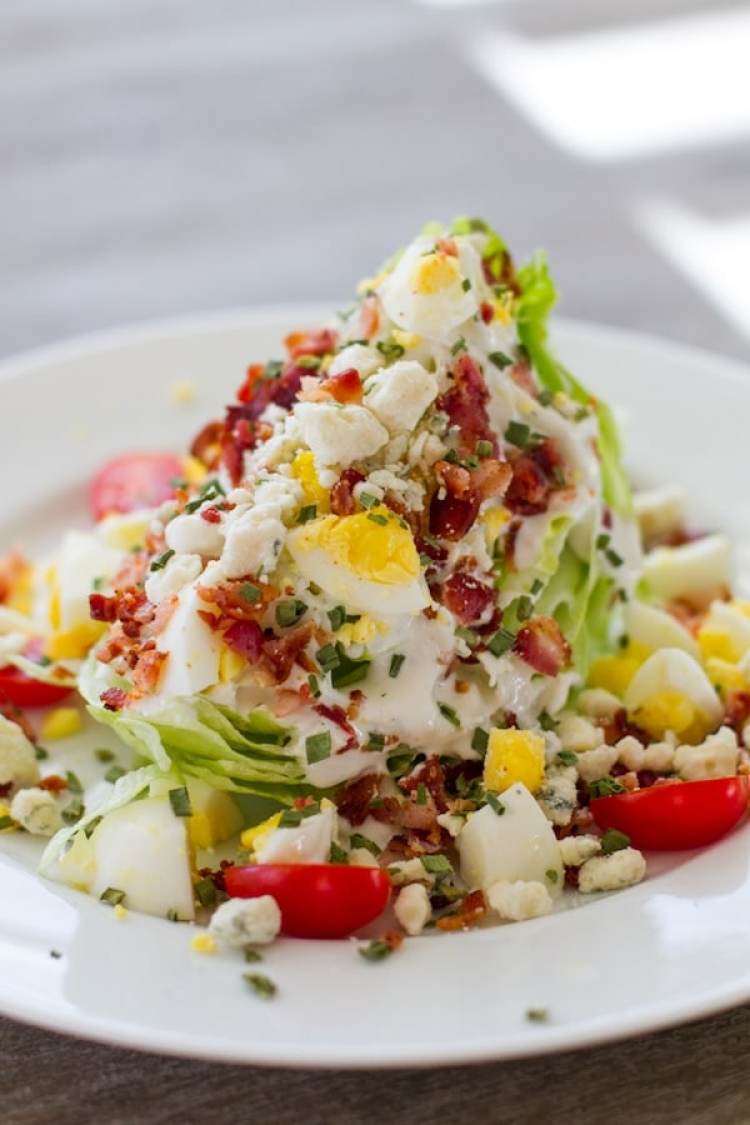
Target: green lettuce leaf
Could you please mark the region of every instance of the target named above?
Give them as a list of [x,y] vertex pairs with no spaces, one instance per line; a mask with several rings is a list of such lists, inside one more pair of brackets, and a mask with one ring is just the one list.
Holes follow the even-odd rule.
[[556,289],[550,274],[545,254],[537,252],[528,263],[519,269],[517,277],[521,290],[517,311],[519,337],[529,356],[543,386],[552,393],[562,392],[581,405],[593,405],[598,420],[600,457],[604,500],[620,516],[629,516],[633,508],[629,481],[622,465],[622,449],[619,433],[610,407],[595,398],[553,355],[547,344],[548,336],[547,318],[557,299]]

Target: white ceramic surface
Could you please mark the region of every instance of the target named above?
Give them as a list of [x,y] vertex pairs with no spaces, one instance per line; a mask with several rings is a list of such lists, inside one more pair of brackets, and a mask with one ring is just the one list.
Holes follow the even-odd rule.
[[[365,963],[350,943],[281,941],[270,950],[263,967],[279,984],[278,998],[266,1003],[249,992],[240,976],[246,967],[239,956],[199,956],[190,950],[191,927],[131,914],[123,921],[90,898],[41,881],[33,873],[37,845],[15,834],[0,838],[0,1012],[57,1030],[145,1049],[261,1064],[342,1067],[446,1064],[554,1051],[644,1032],[750,1000],[748,826],[704,853],[661,858],[644,884],[619,894],[579,903],[555,916],[476,932],[414,939],[386,963]],[[0,544],[22,541],[34,552],[53,540],[65,524],[85,522],[84,485],[92,470],[109,454],[135,447],[182,447],[205,420],[218,414],[250,361],[279,354],[279,337],[291,327],[318,321],[326,311],[309,306],[217,316],[106,334],[33,354],[0,366],[1,461],[4,481]],[[556,325],[558,354],[596,391],[624,407],[629,463],[642,481],[677,480],[688,488],[697,522],[730,530],[738,542],[738,559],[750,542],[750,507],[746,500],[746,421],[750,416],[750,375],[735,363],[650,340],[570,323]],[[195,402],[179,407],[170,399],[169,386],[187,378],[197,387]],[[528,1008],[548,1008],[548,1023],[531,1023],[524,1017]]]

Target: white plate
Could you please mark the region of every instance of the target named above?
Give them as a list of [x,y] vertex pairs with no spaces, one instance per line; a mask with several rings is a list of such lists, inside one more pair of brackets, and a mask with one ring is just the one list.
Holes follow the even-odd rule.
[[[35,842],[13,835],[0,840],[0,1011],[60,1031],[134,1047],[259,1064],[343,1067],[447,1064],[560,1050],[651,1030],[750,1000],[748,827],[714,848],[660,863],[643,885],[538,920],[471,933],[414,939],[386,963],[365,963],[351,944],[281,941],[268,953],[264,968],[280,985],[275,1001],[260,1001],[244,986],[239,956],[199,956],[190,950],[191,927],[131,914],[123,922],[90,898],[39,880],[33,873]],[[251,361],[279,354],[279,336],[292,327],[320,320],[326,310],[307,307],[221,316],[117,332],[41,352],[0,366],[0,417],[4,420],[2,545],[22,540],[35,550],[53,540],[65,524],[85,520],[84,485],[91,472],[107,455],[134,447],[182,447],[205,420],[218,414]],[[644,481],[681,481],[694,498],[698,518],[750,544],[745,421],[750,415],[750,380],[739,364],[620,333],[561,322],[555,333],[559,353],[598,392],[628,409],[629,460]],[[170,400],[169,385],[187,378],[196,385],[196,401],[180,408]],[[524,1016],[529,1008],[548,1008],[549,1022],[532,1024]]]

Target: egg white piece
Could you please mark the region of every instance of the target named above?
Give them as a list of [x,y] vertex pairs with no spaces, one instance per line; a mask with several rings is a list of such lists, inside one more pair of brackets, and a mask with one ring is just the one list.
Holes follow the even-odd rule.
[[91,623],[89,600],[96,579],[110,580],[121,567],[124,555],[122,551],[109,546],[94,535],[77,531],[68,531],[63,538],[61,548],[56,560],[56,578],[59,592],[60,628],[67,631]]
[[255,858],[258,863],[294,863],[323,864],[329,861],[330,848],[337,830],[337,817],[335,807],[331,804],[319,813],[304,819],[298,827],[290,828],[276,828],[267,836],[256,850]]
[[109,887],[125,891],[125,905],[144,913],[165,917],[168,911],[175,910],[180,919],[193,919],[194,909],[186,818],[175,815],[167,797],[155,797],[135,801],[106,815],[96,829],[91,839],[95,868],[91,891],[97,897]]
[[[629,603],[625,611],[625,628],[630,641],[652,650],[656,650],[664,647],[680,649],[696,659],[700,656],[698,645],[691,633],[671,615],[660,609],[640,601],[634,600]],[[750,644],[750,620],[747,620],[748,636],[748,644]]]
[[697,604],[704,605],[731,585],[731,544],[725,535],[713,534],[678,547],[659,547],[647,554],[644,561],[644,576],[653,592],[663,598],[686,598]]
[[214,633],[198,615],[198,609],[205,609],[206,605],[199,596],[195,586],[188,586],[181,591],[177,607],[157,641],[157,648],[169,655],[158,693],[160,699],[194,695],[219,681],[219,643]]
[[[503,793],[500,800],[505,812],[500,816],[488,805],[470,815],[457,841],[461,875],[469,887],[486,889],[498,881],[536,881],[545,885],[551,893],[560,892],[563,884],[563,871],[559,848],[552,826],[527,788],[518,782]],[[556,878],[549,878],[549,872],[555,873]]]
[[[401,329],[444,343],[449,342],[458,326],[472,317],[478,309],[478,295],[482,282],[480,259],[474,247],[462,242],[459,259],[446,257],[445,284],[426,290],[423,275],[426,258],[434,248],[434,239],[424,237],[416,240],[408,247],[393,270],[380,286],[380,296],[387,315]],[[463,285],[466,280],[470,283],[468,289]]]

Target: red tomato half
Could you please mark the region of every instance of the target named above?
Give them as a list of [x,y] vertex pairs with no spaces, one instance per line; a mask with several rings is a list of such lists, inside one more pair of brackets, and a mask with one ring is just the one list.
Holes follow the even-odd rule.
[[90,509],[95,521],[112,512],[125,513],[139,509],[157,506],[174,495],[174,480],[182,477],[184,472],[183,464],[176,455],[169,453],[132,453],[117,457],[107,462],[97,473],[91,482],[89,495]]
[[625,793],[591,800],[590,808],[597,825],[604,830],[612,828],[625,833],[637,849],[672,850],[702,847],[718,840],[733,828],[746,813],[748,802],[748,779],[742,775],[717,779],[657,785],[631,793]]
[[247,898],[270,895],[276,900],[282,915],[282,932],[290,936],[305,938],[329,939],[346,937],[376,919],[385,909],[390,899],[391,885],[387,874],[378,868],[335,865],[258,864],[247,866],[227,867],[224,872],[226,889],[230,896]]
[[5,699],[21,709],[48,706],[58,703],[71,693],[71,688],[44,683],[33,679],[15,667],[9,665],[0,669],[0,701]]

